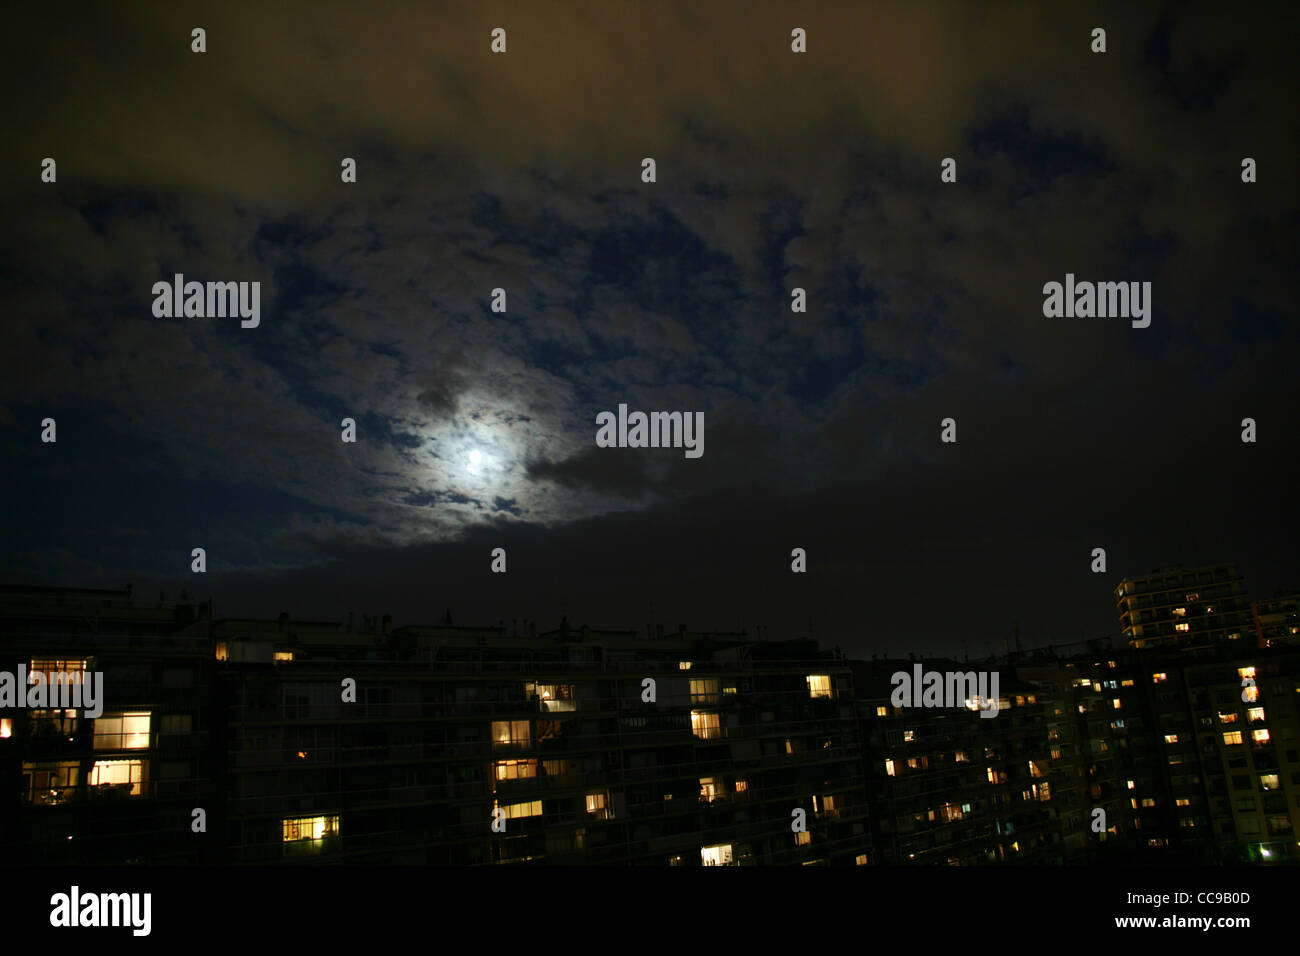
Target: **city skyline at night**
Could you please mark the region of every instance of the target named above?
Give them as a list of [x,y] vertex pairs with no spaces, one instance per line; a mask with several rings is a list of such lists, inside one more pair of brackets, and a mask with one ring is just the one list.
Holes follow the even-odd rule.
[[723,948],[808,949],[822,937],[966,947],[994,938],[1094,940],[1155,928],[1208,933],[1222,947],[1288,928],[1300,855],[1300,551],[1295,548],[1299,319],[1293,281],[1300,156],[1291,6],[1193,2],[970,3],[965,0],[614,0],[122,3],[15,7],[0,42],[12,78],[1,157],[0,344],[0,919],[16,940],[45,933],[54,947],[147,937],[184,946],[366,951],[387,945],[600,945],[649,953],[714,939]]

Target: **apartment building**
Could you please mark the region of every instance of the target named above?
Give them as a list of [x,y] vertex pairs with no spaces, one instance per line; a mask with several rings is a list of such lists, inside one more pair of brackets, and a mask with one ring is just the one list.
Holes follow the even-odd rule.
[[218,806],[212,786],[209,728],[212,717],[211,645],[205,633],[206,606],[135,603],[129,590],[2,587],[0,591],[0,671],[50,685],[97,682],[100,694],[93,717],[86,708],[13,706],[0,709],[0,777],[7,795],[0,817],[0,848],[9,860],[47,864],[202,863],[219,857],[211,843],[194,831],[196,809],[210,815]]

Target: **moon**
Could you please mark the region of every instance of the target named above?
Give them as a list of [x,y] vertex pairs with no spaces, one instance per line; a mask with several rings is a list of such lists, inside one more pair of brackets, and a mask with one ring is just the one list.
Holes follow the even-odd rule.
[[481,463],[482,459],[482,454],[479,450],[475,449],[470,451],[469,456],[469,460],[472,465],[477,465]]

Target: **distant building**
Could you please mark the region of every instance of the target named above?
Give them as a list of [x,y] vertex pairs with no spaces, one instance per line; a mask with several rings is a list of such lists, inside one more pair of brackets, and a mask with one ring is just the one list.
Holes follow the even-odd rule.
[[[911,672],[917,661],[890,660],[854,663],[854,684],[858,687],[871,823],[880,863],[969,865],[1023,862],[1063,862],[1064,850],[1049,772],[1048,741],[1038,689],[1003,671],[996,717],[982,717],[974,700],[967,706],[893,706],[892,675]],[[974,673],[972,665],[942,660],[926,660],[925,668],[945,674]],[[999,666],[985,661],[979,667]]]
[[211,643],[206,633],[206,606],[134,604],[129,591],[0,587],[0,671],[40,670],[50,679],[77,679],[87,673],[103,673],[102,713],[93,719],[80,710],[49,708],[0,708],[0,785],[8,796],[0,813],[0,852],[7,860],[62,864],[101,863],[192,864],[218,861],[212,842],[191,831],[193,808],[215,809],[214,762],[210,733],[214,717]]
[[[209,604],[134,602],[129,590],[0,587],[0,681],[39,671],[48,680],[103,673],[102,713],[9,701],[0,711],[0,848],[5,860],[32,864],[434,864],[777,865],[1300,862],[1300,647],[1293,639],[1295,596],[1244,606],[1235,570],[1225,566],[1128,580],[1115,590],[1126,622],[1125,647],[1038,648],[972,664],[945,660],[849,661],[809,640],[771,641],[737,633],[611,631],[568,625],[538,635],[535,624],[393,626],[387,615],[360,622],[214,619]],[[894,693],[897,674],[944,673],[945,694]],[[997,705],[978,696],[980,673]]]
[[1300,646],[1300,592],[1293,591],[1280,593],[1270,599],[1253,603],[1252,610],[1256,633],[1261,647],[1289,646]]
[[[101,718],[6,709],[0,739],[0,785],[20,794],[17,805],[0,811],[0,846],[7,858],[52,863],[333,862],[460,865],[513,862],[686,865],[855,864],[866,859],[869,838],[850,668],[810,641],[756,642],[742,634],[673,634],[667,637],[569,627],[538,635],[450,625],[392,628],[389,619],[367,619],[359,630],[334,622],[211,620],[207,607],[136,607],[127,592],[30,589],[0,593],[0,658],[50,670],[103,669],[108,703]],[[192,834],[191,809],[206,810],[206,836]]]
[[1210,646],[1225,641],[1252,641],[1256,634],[1243,578],[1234,564],[1226,564],[1188,569],[1180,567],[1158,569],[1145,576],[1124,578],[1114,590],[1121,632],[1133,648],[1145,648],[1170,646],[1187,649]]

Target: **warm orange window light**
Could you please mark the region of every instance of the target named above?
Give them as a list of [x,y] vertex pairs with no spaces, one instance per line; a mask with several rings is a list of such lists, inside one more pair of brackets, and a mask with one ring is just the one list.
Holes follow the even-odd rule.
[[693,710],[691,716],[692,734],[702,739],[709,739],[721,736],[720,717],[719,713]]
[[537,759],[512,760],[498,761],[495,765],[496,780],[505,780],[533,778],[537,776],[538,764]]
[[121,787],[131,796],[140,796],[143,792],[143,785],[146,774],[146,763],[141,760],[98,760],[93,765],[89,783],[92,788],[107,787]]
[[832,697],[831,681],[830,675],[807,675],[806,680],[811,698],[828,698]]
[[528,721],[493,721],[492,726],[492,738],[497,745],[514,745],[527,746],[530,741],[530,729]]
[[339,815],[321,815],[317,816],[285,819],[282,822],[282,842],[292,842],[302,840],[318,840],[330,836],[337,835],[339,830]]
[[702,866],[719,866],[730,865],[733,861],[733,844],[721,844],[700,848]]
[[106,714],[102,717],[95,719],[93,749],[102,750],[144,749],[150,746],[150,732],[151,712],[144,712]]
[[83,682],[85,673],[88,669],[87,662],[83,659],[74,660],[54,659],[32,659],[28,667],[29,681],[33,680],[35,672],[43,672],[47,685],[53,685],[61,681],[65,684]]
[[494,804],[494,809],[501,809],[505,818],[513,819],[537,816],[541,816],[543,812],[542,800],[531,801],[504,805]]

